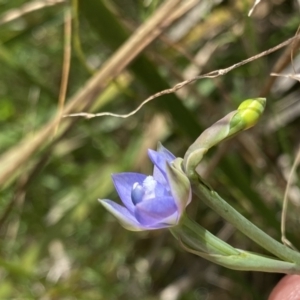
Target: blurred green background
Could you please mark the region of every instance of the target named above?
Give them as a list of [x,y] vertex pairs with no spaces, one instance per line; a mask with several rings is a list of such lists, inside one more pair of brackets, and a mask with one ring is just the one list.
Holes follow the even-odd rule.
[[[137,28],[152,18],[164,2],[156,0],[63,0],[41,1],[0,0],[0,235],[0,299],[159,299],[163,300],[210,299],[265,299],[282,275],[276,274],[232,271],[212,264],[183,251],[167,230],[134,233],[127,231],[97,202],[97,198],[107,198],[119,201],[111,181],[111,172],[132,171],[150,174],[152,167],[147,157],[147,148],[155,149],[159,140],[177,156],[183,156],[187,148],[204,129],[237,107],[242,100],[253,97],[264,96],[268,99],[266,111],[258,125],[211,150],[202,163],[199,171],[219,194],[254,223],[275,238],[280,239],[280,215],[286,182],[300,142],[300,120],[299,83],[292,79],[270,77],[271,72],[293,74],[291,56],[293,52],[295,72],[299,71],[299,41],[217,78],[199,80],[172,94],[155,99],[133,116],[123,119],[110,117],[61,119],[57,131],[53,130],[44,135],[36,146],[38,136],[57,115],[64,57],[69,42],[71,53],[66,105],[81,91],[87,89],[87,84]],[[89,105],[94,112],[110,111],[116,113],[128,113],[149,96],[194,76],[230,66],[270,48],[294,36],[299,24],[299,4],[292,0],[275,0],[263,1],[256,8],[251,17],[247,16],[254,1],[186,0],[176,6],[179,17],[125,69],[116,77],[103,84],[102,90],[81,101],[81,105]],[[188,212],[196,221],[235,247],[265,253],[195,198],[188,208]],[[300,208],[299,177],[295,175],[289,195],[290,201],[287,224],[288,236],[299,248]],[[190,8],[184,11],[184,6],[190,3]],[[66,33],[68,24],[72,31]]]

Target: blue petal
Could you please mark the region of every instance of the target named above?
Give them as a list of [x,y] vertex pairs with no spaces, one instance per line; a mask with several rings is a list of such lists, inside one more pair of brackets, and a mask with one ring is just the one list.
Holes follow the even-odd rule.
[[174,214],[177,210],[177,207],[172,197],[156,197],[158,198],[146,200],[136,205],[135,215],[140,224],[144,226],[150,226],[154,224],[161,223],[167,218]]
[[104,199],[103,200],[99,199],[97,200],[111,213],[116,217],[123,227],[129,230],[134,231],[140,231],[144,229],[132,214],[129,210],[122,206],[110,200]]
[[148,150],[148,155],[150,159],[154,165],[153,177],[159,182],[163,183],[161,184],[165,184],[167,183],[165,178],[166,174],[166,163],[169,162],[173,161],[175,158],[175,156],[165,148],[161,145],[159,151],[159,152],[149,149]]
[[169,191],[169,187],[166,186],[166,185],[159,182],[158,181],[155,187],[155,198],[158,198],[171,196],[170,189]]
[[144,224],[144,229],[148,230],[161,229],[171,227],[177,224],[179,217],[178,219],[178,215],[177,210],[175,213],[170,216],[169,216],[166,218],[159,221],[161,222],[153,224],[146,226]]
[[99,202],[110,212],[115,216],[123,227],[128,230],[133,231],[153,230],[170,227],[170,225],[174,225],[175,223],[178,218],[177,216],[178,216],[177,212],[170,216],[165,219],[163,219],[161,223],[150,225],[145,226],[139,223],[135,218],[127,209],[112,201],[107,199],[98,199]]
[[176,212],[160,222],[165,223],[170,225],[168,226],[172,225],[176,225],[178,221],[179,217],[178,219],[178,211],[176,211]]
[[173,161],[176,157],[166,148],[160,143],[158,143],[158,145],[157,152],[164,155],[166,158],[168,162],[169,162]]
[[153,176],[157,182],[159,182],[164,185],[168,184],[167,183],[165,176],[158,168],[158,166],[157,168],[154,164],[153,175]]
[[120,197],[120,198],[126,207],[133,213],[135,207],[132,201],[131,196],[132,188],[134,183],[138,182],[140,185],[144,181],[147,176],[143,174],[135,173],[116,173],[118,174],[113,174],[112,177],[115,187]]

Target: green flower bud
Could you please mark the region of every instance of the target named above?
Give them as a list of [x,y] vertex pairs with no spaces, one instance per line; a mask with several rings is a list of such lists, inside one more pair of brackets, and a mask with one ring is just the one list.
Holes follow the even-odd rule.
[[248,99],[242,102],[238,108],[238,109],[228,114],[224,117],[205,130],[189,148],[184,157],[183,164],[184,170],[189,177],[194,173],[195,169],[202,159],[204,155],[209,149],[222,141],[230,138],[239,132],[248,129],[256,124],[263,112],[266,104],[266,98],[255,98],[253,99]]

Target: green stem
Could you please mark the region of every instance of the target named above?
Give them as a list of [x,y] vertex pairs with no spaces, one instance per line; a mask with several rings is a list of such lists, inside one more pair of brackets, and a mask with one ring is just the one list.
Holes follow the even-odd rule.
[[171,232],[175,237],[175,238],[179,240],[183,243],[196,250],[207,253],[211,254],[222,255],[235,255],[239,253],[237,250],[222,240],[218,238],[212,234],[207,230],[194,221],[189,218],[185,213],[181,218],[180,222],[177,226],[169,228]]
[[199,175],[195,173],[190,177],[192,184],[193,191],[201,200],[218,214],[247,236],[258,244],[265,249],[276,256],[286,261],[295,263],[300,266],[300,253],[297,252],[285,246],[277,241],[261,230],[238,212],[216,193],[203,183]]
[[275,273],[296,274],[300,274],[300,266],[294,263],[283,261],[242,250],[236,249],[214,235],[192,220],[185,214],[184,214],[181,219],[179,224],[177,226],[170,228],[171,232],[180,243],[183,248],[187,251],[219,265],[235,270],[246,271],[258,271]]

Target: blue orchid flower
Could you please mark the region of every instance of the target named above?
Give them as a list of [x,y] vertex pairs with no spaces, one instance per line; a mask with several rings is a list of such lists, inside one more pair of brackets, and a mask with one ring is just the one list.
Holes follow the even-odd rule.
[[148,155],[154,166],[153,176],[149,176],[138,173],[121,173],[112,175],[113,182],[118,193],[124,205],[124,207],[108,199],[98,200],[102,205],[118,219],[122,226],[129,230],[135,231],[150,230],[169,227],[177,225],[186,207],[191,202],[191,186],[189,180],[181,168],[182,162],[182,158],[177,158],[169,151],[160,144],[157,151],[148,149]]

